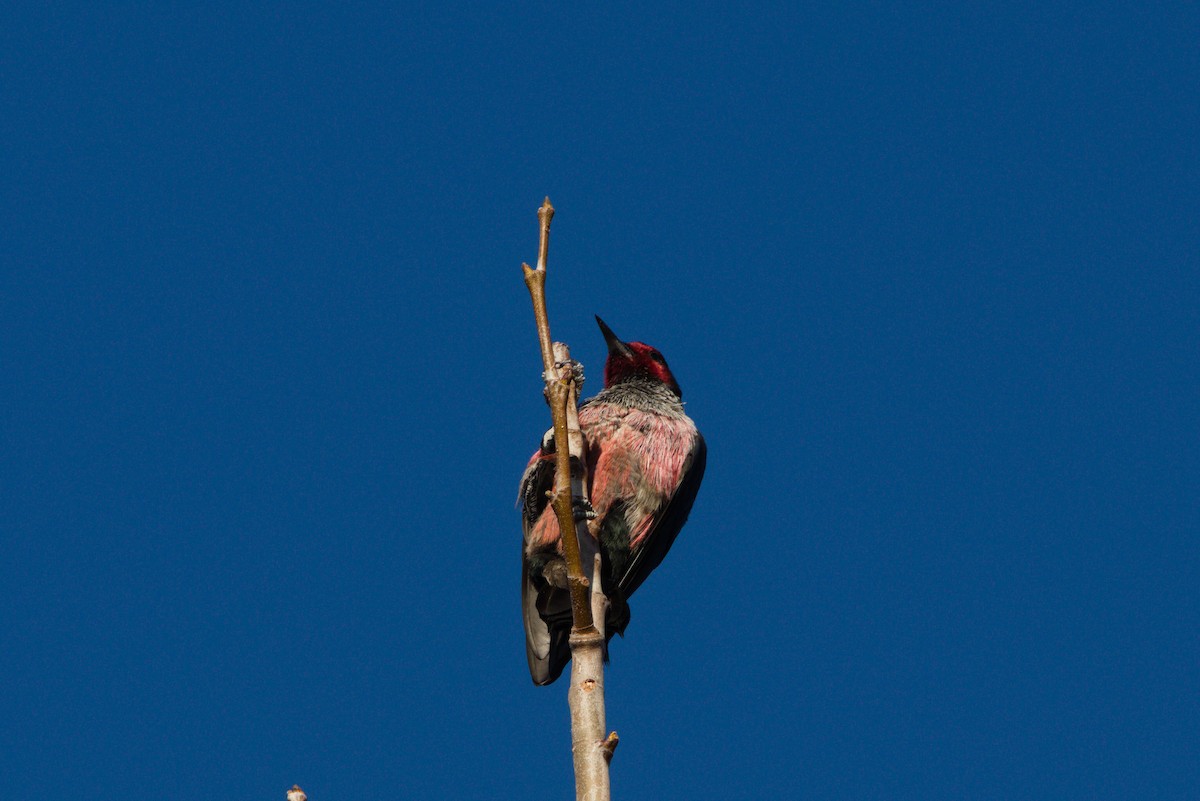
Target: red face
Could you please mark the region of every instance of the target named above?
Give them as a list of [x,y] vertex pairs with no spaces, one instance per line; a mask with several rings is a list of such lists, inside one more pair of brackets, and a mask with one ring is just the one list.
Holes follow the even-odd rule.
[[630,354],[611,352],[606,362],[604,376],[606,387],[636,377],[655,379],[668,385],[677,396],[681,396],[681,391],[663,356],[657,349],[640,342],[625,342]]

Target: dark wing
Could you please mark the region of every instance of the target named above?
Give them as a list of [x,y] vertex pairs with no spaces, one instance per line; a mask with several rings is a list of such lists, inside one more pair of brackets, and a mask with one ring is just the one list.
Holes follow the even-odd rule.
[[539,576],[536,580],[530,576],[529,561],[525,552],[525,541],[531,529],[548,504],[547,492],[552,489],[555,463],[553,458],[545,458],[545,450],[538,450],[523,475],[520,491],[523,528],[521,594],[526,643],[527,659],[532,680],[539,685],[549,684],[559,676],[570,658],[568,639],[572,623],[569,593],[550,585]]
[[618,587],[626,598],[630,597],[645,579],[662,561],[688,517],[697,494],[706,467],[706,443],[698,431],[693,447],[682,468],[680,483],[675,493],[662,511],[652,530],[642,542],[618,581]]

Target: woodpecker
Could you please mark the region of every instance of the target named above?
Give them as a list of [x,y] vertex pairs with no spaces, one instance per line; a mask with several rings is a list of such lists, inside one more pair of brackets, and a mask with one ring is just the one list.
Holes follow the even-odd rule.
[[[589,520],[578,525],[584,570],[589,577],[595,552],[601,553],[602,585],[611,605],[605,623],[606,639],[623,632],[630,619],[628,599],[663,559],[689,515],[706,467],[706,442],[684,410],[681,389],[659,350],[641,342],[622,342],[597,315],[596,319],[608,347],[603,390],[579,406],[579,422],[587,447],[589,508],[576,514]],[[557,679],[570,659],[569,636],[573,624],[559,524],[546,494],[554,484],[555,446],[552,429],[530,460],[522,477],[519,498],[523,518],[522,599],[528,663],[533,683],[544,686]]]

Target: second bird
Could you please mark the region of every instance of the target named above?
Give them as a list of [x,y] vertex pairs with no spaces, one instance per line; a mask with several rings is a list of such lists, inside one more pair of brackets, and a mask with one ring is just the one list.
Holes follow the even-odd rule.
[[[705,470],[706,443],[683,408],[680,388],[660,352],[641,342],[622,342],[599,317],[595,318],[608,344],[603,391],[581,404],[578,417],[587,448],[590,501],[597,517],[589,524],[598,537],[589,536],[589,526],[579,525],[584,571],[589,574],[594,552],[601,553],[603,588],[611,603],[606,622],[606,638],[623,632],[630,618],[627,600],[664,557],[688,517]],[[554,444],[550,436],[530,460],[522,478],[520,493],[524,534],[522,565],[522,599],[528,663],[534,684],[545,685],[556,680],[570,659],[569,639],[572,617],[558,522],[546,496],[554,481]]]

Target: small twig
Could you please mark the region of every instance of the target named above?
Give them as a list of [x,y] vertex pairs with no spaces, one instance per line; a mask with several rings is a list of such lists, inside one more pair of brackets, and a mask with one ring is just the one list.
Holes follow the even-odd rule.
[[[586,464],[577,418],[571,426],[569,420],[577,405],[574,377],[570,364],[569,350],[563,344],[557,356],[550,335],[545,295],[545,285],[550,226],[554,211],[547,197],[538,212],[540,227],[538,269],[522,264],[525,281],[533,304],[544,368],[545,393],[551,408],[557,449],[555,481],[555,494],[552,505],[558,518],[571,598],[574,630],[581,631],[594,627],[588,597],[588,583],[583,574],[581,557],[572,504],[571,456],[575,456],[580,464]],[[574,441],[569,434],[572,428],[576,433]],[[577,447],[563,447],[564,443]]]
[[540,227],[539,250],[537,264],[537,270],[545,273],[547,266],[550,224],[554,215],[554,210],[547,196],[538,211],[538,216]]
[[548,382],[554,366],[550,332],[544,292],[549,241],[550,225],[554,212],[547,196],[538,212],[540,226],[539,251],[536,270],[527,264],[522,264],[524,278],[532,299],[545,377]]

